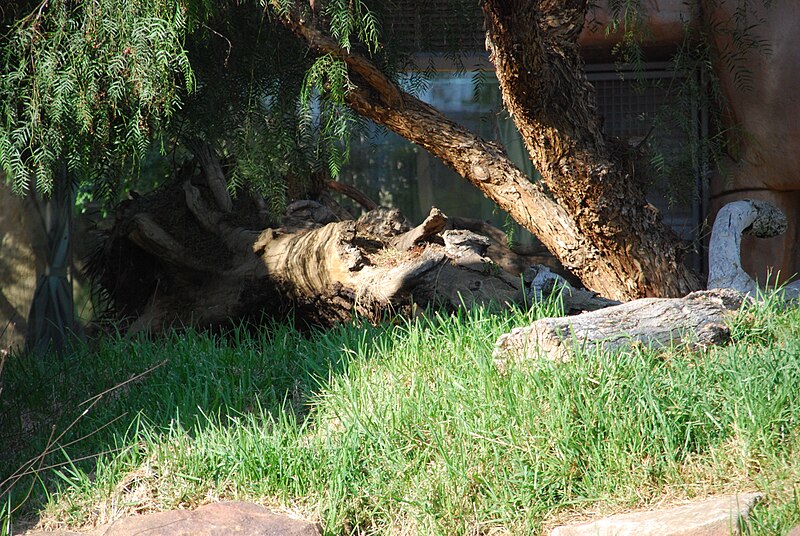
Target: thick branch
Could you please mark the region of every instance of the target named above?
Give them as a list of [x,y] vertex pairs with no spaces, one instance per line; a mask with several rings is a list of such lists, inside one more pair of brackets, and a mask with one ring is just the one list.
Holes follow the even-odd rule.
[[727,204],[718,212],[712,230],[709,246],[709,265],[708,288],[732,288],[744,293],[754,293],[758,287],[755,281],[741,268],[741,235],[746,232],[761,237],[771,237],[784,233],[787,225],[785,216],[777,209],[767,202],[754,200],[742,200]]
[[210,267],[198,259],[185,247],[156,223],[150,215],[141,212],[132,217],[132,227],[128,233],[127,238],[153,256],[175,266],[192,270],[207,272],[213,271]]
[[222,214],[209,208],[202,198],[199,190],[188,181],[184,181],[183,186],[187,208],[197,221],[204,229],[230,243],[239,250],[245,251],[249,249],[259,234],[240,227],[230,225],[224,221]]
[[325,182],[325,187],[348,197],[352,199],[368,211],[376,209],[379,205],[365,194],[353,186],[333,180]]
[[[358,85],[346,95],[348,105],[358,113],[422,146],[478,188],[523,226],[537,236],[552,253],[588,287],[613,298],[626,299],[643,295],[681,295],[700,286],[695,276],[680,264],[679,241],[661,225],[650,223],[657,218],[645,202],[635,205],[642,195],[622,188],[621,198],[600,197],[601,212],[587,211],[581,204],[565,203],[566,210],[513,164],[498,145],[479,138],[468,130],[444,117],[439,111],[401,90],[364,57],[344,51],[332,40],[293,13],[289,13],[281,20],[319,54],[332,53],[342,58],[353,71],[352,80]],[[537,164],[561,170],[560,178],[575,172],[587,177],[573,197],[588,197],[601,192],[605,184],[615,179],[604,165],[594,166],[589,177],[586,169],[577,170],[578,160],[561,160],[558,146],[541,139],[543,145],[538,154]],[[644,236],[626,241],[620,236],[626,229]],[[387,96],[396,91],[402,96],[402,109],[393,105],[394,99]],[[599,191],[586,190],[586,182],[599,181]],[[561,29],[562,38],[571,37],[574,32],[563,30],[575,26],[570,24]],[[573,104],[570,94],[563,95],[562,108]],[[561,189],[575,189],[574,182],[567,181]],[[534,94],[519,95],[531,99],[539,98]],[[666,255],[660,255],[660,247],[666,248]],[[589,204],[599,205],[592,200],[585,200]],[[647,240],[655,241],[649,248]]]

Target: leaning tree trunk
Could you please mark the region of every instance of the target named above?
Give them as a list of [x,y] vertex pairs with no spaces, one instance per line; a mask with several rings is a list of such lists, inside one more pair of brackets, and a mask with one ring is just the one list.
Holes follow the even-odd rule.
[[681,296],[699,287],[698,279],[682,262],[684,251],[682,243],[662,222],[656,210],[646,202],[643,191],[621,163],[612,158],[595,107],[594,89],[587,81],[577,43],[589,4],[589,0],[483,0],[487,34],[487,47],[494,64],[505,104],[520,132],[535,165],[554,198],[573,218],[581,234],[600,251],[606,262],[601,264],[603,271],[585,275],[584,281],[594,289],[614,297]]
[[[319,54],[331,54],[346,61],[353,87],[345,99],[356,112],[424,147],[480,190],[538,238],[571,271],[588,287],[615,299],[630,299],[645,296],[678,296],[700,287],[697,278],[681,263],[683,252],[680,241],[663,225],[656,210],[647,203],[631,177],[611,161],[591,105],[592,91],[583,75],[575,44],[587,3],[568,9],[557,2],[502,2],[503,10],[488,1],[485,6],[490,39],[494,42],[494,56],[506,102],[551,193],[532,181],[510,161],[500,146],[480,138],[442,115],[439,111],[403,91],[364,56],[346,50],[297,11],[281,10],[280,20]],[[569,17],[564,27],[551,29],[536,15],[556,15],[560,9]],[[527,22],[513,20],[518,9]],[[546,76],[550,86],[542,85],[536,77]]]

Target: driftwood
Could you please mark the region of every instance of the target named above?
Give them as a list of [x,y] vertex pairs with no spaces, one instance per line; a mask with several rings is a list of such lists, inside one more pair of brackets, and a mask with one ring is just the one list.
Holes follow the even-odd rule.
[[[756,296],[761,287],[741,267],[741,235],[747,234],[761,238],[769,238],[785,233],[787,226],[787,219],[781,211],[766,201],[745,199],[727,204],[718,212],[712,231],[709,249],[709,267],[708,288],[731,288],[752,296]],[[800,282],[784,286],[781,290],[783,297],[787,299],[794,299],[800,296]]]
[[567,360],[575,349],[591,352],[598,350],[618,351],[634,344],[657,348],[679,344],[686,345],[691,348],[699,348],[723,343],[729,339],[730,332],[724,321],[732,312],[738,310],[746,298],[742,293],[728,289],[694,292],[683,298],[673,299],[645,298],[600,310],[569,317],[541,319],[528,326],[515,329],[499,338],[495,346],[494,356],[500,366],[508,359],[524,360],[541,356],[553,360]]
[[[648,298],[571,317],[541,319],[529,326],[516,329],[498,339],[495,346],[495,356],[499,365],[510,359],[524,359],[540,356],[555,360],[565,360],[576,347],[592,352],[597,349],[618,350],[637,344],[652,347],[659,347],[680,344],[693,348],[705,347],[726,342],[730,336],[725,320],[746,301],[757,297],[759,286],[741,267],[741,234],[746,233],[759,237],[771,237],[786,231],[786,219],[778,209],[763,201],[744,200],[731,203],[721,209],[715,221],[710,241],[708,290],[692,293],[681,299],[662,299]],[[781,289],[784,298],[796,298],[800,293],[800,285],[792,284]],[[543,284],[531,282],[534,293]],[[560,282],[545,277],[545,281]]]

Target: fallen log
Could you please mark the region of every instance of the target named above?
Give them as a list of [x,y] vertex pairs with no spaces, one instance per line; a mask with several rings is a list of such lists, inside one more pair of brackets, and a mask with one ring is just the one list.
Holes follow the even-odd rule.
[[250,195],[235,196],[231,210],[227,211],[227,199],[219,200],[218,192],[207,185],[208,173],[195,177],[177,179],[152,193],[129,200],[118,208],[114,226],[93,254],[91,273],[110,301],[115,319],[126,323],[130,330],[160,331],[172,325],[214,326],[245,318],[284,317],[292,310],[301,322],[324,326],[357,316],[373,322],[397,313],[409,313],[413,308],[435,306],[450,310],[480,304],[509,304],[523,301],[519,278],[500,269],[480,251],[460,244],[455,249],[441,236],[448,218],[435,208],[423,224],[412,230],[397,210],[378,208],[356,221],[341,221],[328,207],[313,201],[292,202],[281,226],[267,220]]
[[668,299],[646,298],[599,310],[568,317],[540,319],[529,326],[517,328],[497,339],[493,356],[501,367],[509,360],[522,360],[540,357],[558,361],[568,360],[576,350],[589,353],[599,350],[619,351],[635,344],[656,349],[679,344],[695,349],[721,344],[729,339],[731,333],[725,322],[732,312],[738,310],[747,298],[743,293],[730,289],[718,289],[691,293],[683,298]]

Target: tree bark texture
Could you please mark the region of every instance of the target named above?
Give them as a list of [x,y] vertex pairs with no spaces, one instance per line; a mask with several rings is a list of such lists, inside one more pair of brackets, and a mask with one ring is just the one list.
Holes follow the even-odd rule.
[[643,191],[616,155],[609,150],[595,106],[594,90],[587,80],[577,46],[577,38],[583,28],[589,0],[483,0],[489,55],[495,66],[504,101],[549,192],[571,217],[579,235],[595,248],[601,257],[578,274],[587,286],[613,298],[626,299],[650,296],[681,296],[700,287],[698,279],[683,263],[684,245],[663,223],[657,211],[646,202]]
[[[259,321],[263,315],[281,318],[293,311],[302,323],[327,326],[355,315],[370,321],[431,306],[454,310],[465,305],[523,303],[523,290],[519,274],[507,273],[489,258],[490,240],[469,231],[448,229],[453,224],[436,208],[422,225],[412,230],[398,211],[379,207],[358,220],[339,221],[332,211],[312,200],[290,204],[291,211],[280,228],[262,220],[250,196],[240,195],[233,202],[232,211],[226,212],[203,175],[174,181],[149,194],[126,201],[118,208],[113,228],[98,245],[89,263],[89,272],[105,291],[117,320],[124,320],[132,331],[148,330],[157,332],[172,326],[218,326],[249,317]],[[504,259],[514,254],[501,252]]]
[[542,358],[561,361],[569,359],[575,351],[592,352],[599,350],[620,351],[638,344],[646,347],[659,348],[683,344],[694,349],[725,343],[730,337],[730,331],[725,321],[733,311],[739,310],[746,296],[730,288],[690,293],[687,297],[667,299],[645,298],[618,305],[569,317],[540,319],[529,326],[518,328],[498,338],[494,353],[498,365],[502,367],[506,361]]
[[484,2],[488,38],[505,102],[526,142],[533,161],[542,173],[547,187],[534,183],[510,161],[500,146],[480,138],[420,100],[401,90],[363,55],[345,50],[297,11],[282,11],[280,20],[319,54],[332,54],[347,63],[354,86],[345,99],[355,111],[423,147],[470,182],[537,237],[585,286],[612,298],[624,300],[647,296],[680,296],[700,287],[697,277],[681,263],[684,252],[682,243],[661,221],[656,209],[645,202],[641,189],[611,158],[594,111],[592,89],[586,80],[575,44],[588,2],[542,2],[497,0]]

